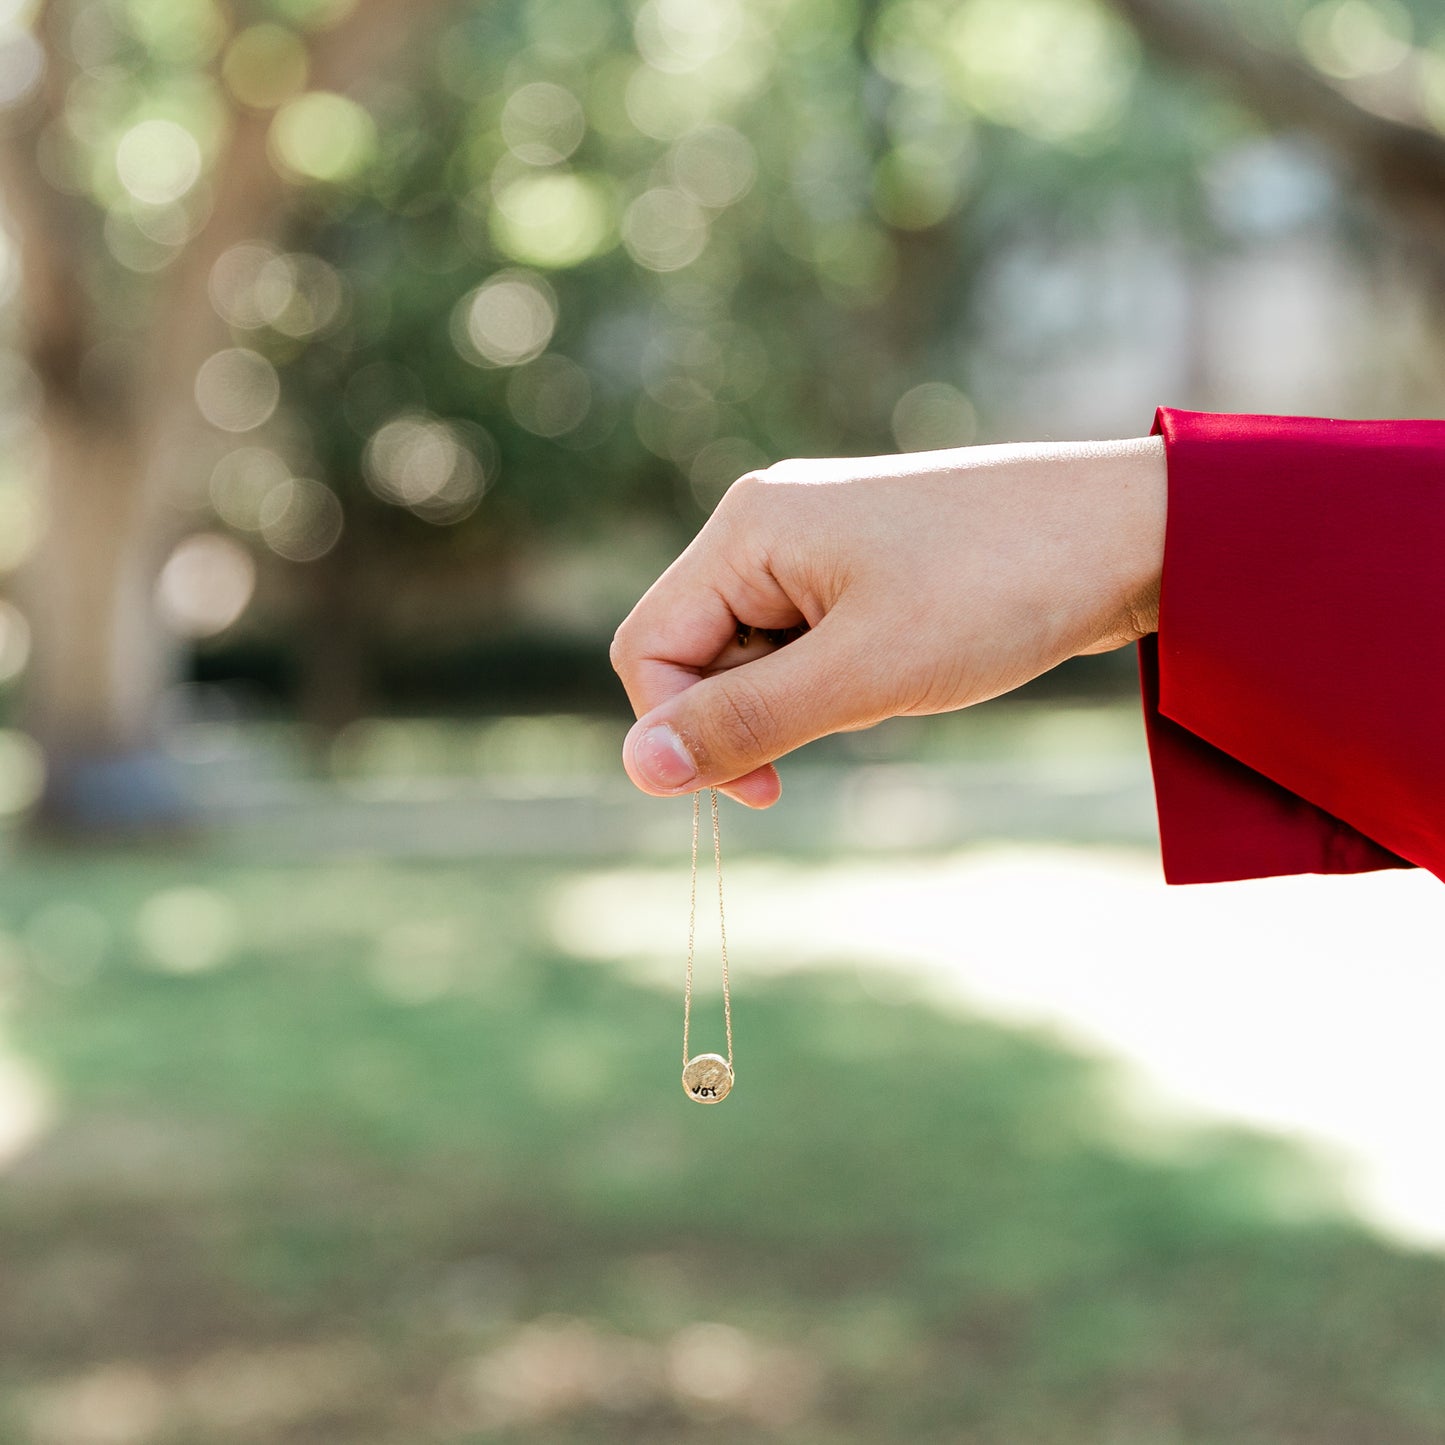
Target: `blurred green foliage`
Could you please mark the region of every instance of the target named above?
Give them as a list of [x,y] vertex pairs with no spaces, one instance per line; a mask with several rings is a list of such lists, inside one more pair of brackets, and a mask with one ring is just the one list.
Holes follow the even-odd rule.
[[[1241,128],[1238,119],[1189,90],[1146,76],[1130,33],[1092,0],[861,7],[845,4],[568,4],[545,1],[469,8],[448,24],[404,87],[391,78],[367,92],[378,141],[371,163],[341,184],[310,195],[293,240],[337,269],[350,305],[308,345],[257,327],[249,341],[278,361],[325,478],[357,509],[381,510],[394,541],[407,511],[431,522],[464,520],[405,466],[429,438],[444,453],[442,418],[496,486],[460,529],[514,541],[542,529],[592,537],[640,515],[659,518],[684,539],[736,475],[782,456],[956,445],[981,435],[968,388],[974,277],[1020,239],[1079,234],[1128,203],[1186,231],[1200,230],[1199,167]],[[386,433],[399,415],[433,429]]]
[[[684,539],[737,474],[780,457],[951,446],[989,436],[988,400],[971,394],[978,372],[1027,373],[1028,346],[993,362],[976,354],[979,289],[1009,252],[1107,235],[1126,213],[1194,248],[1224,245],[1206,190],[1208,167],[1252,133],[1250,120],[1210,91],[1149,67],[1129,29],[1097,0],[899,0],[875,4],[566,0],[510,0],[462,9],[400,71],[359,89],[375,122],[364,160],[306,199],[292,240],[337,269],[348,305],[306,342],[258,326],[248,340],[279,363],[325,479],[356,509],[381,507],[393,538],[406,513],[487,533],[493,550],[543,529],[594,537],[640,515],[660,518]],[[1418,31],[1399,5],[1252,6],[1254,30],[1272,15],[1276,42],[1303,46],[1319,64],[1370,65],[1369,38],[1429,39],[1439,17],[1421,4]],[[474,454],[481,475],[414,462],[425,441]],[[393,458],[376,438],[401,415],[433,429],[391,434]],[[1090,345],[1046,327],[1048,346]],[[475,512],[477,487],[498,485]]]
[[[478,637],[519,627],[601,637],[740,474],[785,456],[920,450],[994,439],[1019,426],[1019,390],[1062,355],[1094,356],[1139,329],[1123,301],[1080,301],[1079,247],[1151,237],[1188,261],[1239,241],[1222,164],[1258,138],[1255,123],[1216,88],[1159,69],[1104,0],[428,0],[393,30],[382,0],[76,1],[0,19],[0,103],[20,113],[50,86],[65,90],[35,142],[38,169],[74,205],[79,271],[102,322],[78,382],[90,399],[127,391],[166,314],[199,308],[224,323],[194,379],[209,438],[185,464],[184,525],[226,528],[263,566],[223,545],[193,550],[161,588],[171,623],[191,637],[225,633],[223,670],[299,674],[314,718],[338,726],[394,687],[385,673],[428,638],[455,670]],[[1228,22],[1344,85],[1402,84],[1431,121],[1445,127],[1445,31],[1426,0],[1218,0]],[[1294,217],[1330,225],[1352,204],[1325,176]],[[0,516],[31,541],[36,529],[24,487],[0,485]],[[33,379],[21,366],[0,382],[16,413],[34,412]],[[223,214],[228,199],[255,194],[255,215]],[[12,465],[28,475],[35,458],[16,447]]]

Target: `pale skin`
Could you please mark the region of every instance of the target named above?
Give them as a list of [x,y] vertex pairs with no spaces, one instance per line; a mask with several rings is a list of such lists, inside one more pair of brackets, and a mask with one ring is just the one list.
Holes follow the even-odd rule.
[[[737,480],[691,544],[644,595],[616,633],[611,655],[638,719],[624,741],[623,766],[645,793],[668,797],[712,785],[752,808],[768,807],[781,795],[775,760],[810,740],[896,717],[953,711],[1010,691],[1069,657],[1122,647],[1156,629],[1167,493],[1163,441],[1155,437],[1106,442],[1012,444],[863,458],[787,460]],[[739,635],[739,626],[776,632],[807,627],[791,640]]]

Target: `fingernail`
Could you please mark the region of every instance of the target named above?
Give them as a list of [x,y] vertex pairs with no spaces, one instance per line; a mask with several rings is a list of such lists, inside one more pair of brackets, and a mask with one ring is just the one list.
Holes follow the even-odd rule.
[[696,766],[681,739],[671,727],[665,724],[656,724],[645,729],[640,735],[634,747],[633,758],[637,770],[646,781],[657,787],[669,789],[678,788],[695,779],[697,772]]

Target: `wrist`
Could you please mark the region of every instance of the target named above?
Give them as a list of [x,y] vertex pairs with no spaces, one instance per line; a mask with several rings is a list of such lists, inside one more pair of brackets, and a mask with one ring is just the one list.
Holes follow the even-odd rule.
[[1121,633],[1132,640],[1157,630],[1158,622],[1167,508],[1167,466],[1163,439],[1155,436],[1108,443],[1100,459],[1110,500],[1110,527],[1116,586],[1122,601]]
[[1126,484],[1133,498],[1131,535],[1134,577],[1130,608],[1134,624],[1141,636],[1157,630],[1165,543],[1168,491],[1167,461],[1163,437],[1151,436],[1132,443],[1130,475]]

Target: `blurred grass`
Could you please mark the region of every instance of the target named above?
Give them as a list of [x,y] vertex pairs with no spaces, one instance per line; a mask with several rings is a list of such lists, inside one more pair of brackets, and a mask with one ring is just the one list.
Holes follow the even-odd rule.
[[1445,1441],[1445,1262],[1386,1246],[1331,1210],[1326,1184],[1284,1146],[1229,1132],[1134,1148],[1111,1107],[1108,1071],[1036,1037],[944,1013],[888,987],[863,996],[854,971],[743,983],[738,1087],[721,1109],[691,1106],[677,1084],[680,996],[560,955],[548,941],[546,903],[566,866],[330,861],[267,866],[116,854],[17,860],[0,880],[10,1043],[55,1093],[54,1125],[0,1180],[0,1439],[19,1445],[664,1441],[977,1442],[981,1445],[1225,1445]]

